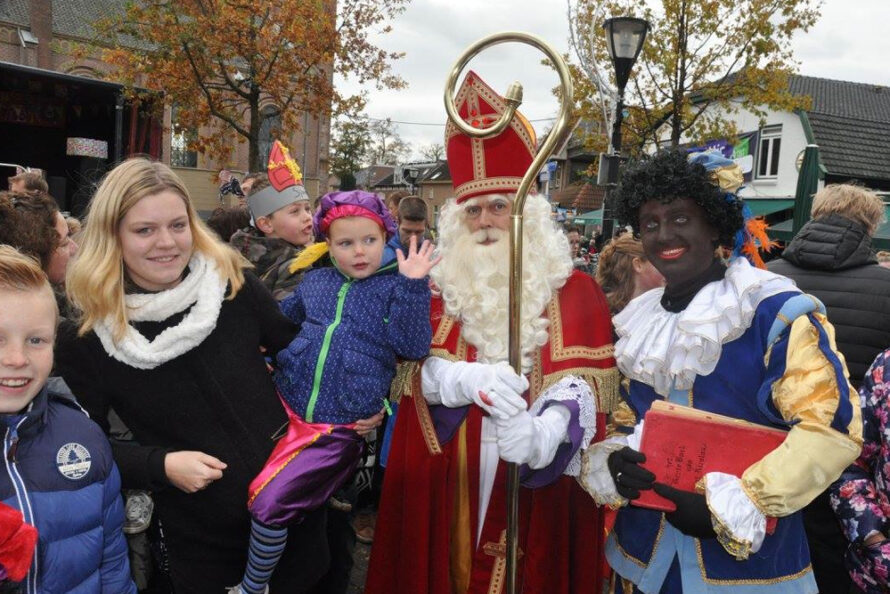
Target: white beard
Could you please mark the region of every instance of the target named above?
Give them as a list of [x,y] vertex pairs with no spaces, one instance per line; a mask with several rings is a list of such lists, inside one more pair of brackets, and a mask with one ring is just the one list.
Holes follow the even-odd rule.
[[[492,363],[507,360],[509,323],[508,306],[510,245],[508,232],[492,229],[470,233],[463,218],[463,208],[467,203],[459,205],[450,200],[441,213],[439,250],[444,259],[430,274],[441,290],[446,312],[461,321],[463,338],[477,349],[477,361]],[[524,229],[522,298],[520,328],[520,338],[523,373],[529,373],[533,367],[535,351],[548,342],[548,319],[541,315],[557,290],[562,287],[573,270],[566,236],[550,221],[550,206],[541,196],[530,195],[523,215]],[[486,238],[497,240],[489,245],[481,244]]]

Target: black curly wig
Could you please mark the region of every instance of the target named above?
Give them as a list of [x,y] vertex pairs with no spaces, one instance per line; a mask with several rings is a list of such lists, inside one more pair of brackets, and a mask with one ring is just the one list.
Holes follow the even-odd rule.
[[646,202],[654,199],[666,204],[680,198],[690,198],[703,209],[708,221],[718,233],[718,243],[723,246],[733,247],[736,233],[744,226],[741,200],[726,200],[726,194],[713,183],[706,169],[700,164],[688,162],[686,151],[677,149],[661,150],[653,156],[649,156],[628,165],[617,188],[616,205],[616,216],[622,224],[631,224],[635,233],[639,233],[639,209]]

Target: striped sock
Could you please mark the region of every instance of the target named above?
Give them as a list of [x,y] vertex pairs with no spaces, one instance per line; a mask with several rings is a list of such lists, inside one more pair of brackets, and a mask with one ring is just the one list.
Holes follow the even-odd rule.
[[263,594],[274,570],[282,554],[286,544],[288,532],[287,528],[280,528],[263,525],[256,520],[252,520],[247,566],[242,583],[242,589],[245,594]]

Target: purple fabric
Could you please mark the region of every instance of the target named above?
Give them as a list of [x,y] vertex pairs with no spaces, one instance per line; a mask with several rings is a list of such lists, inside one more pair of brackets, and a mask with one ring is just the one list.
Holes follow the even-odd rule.
[[519,472],[521,485],[528,488],[536,488],[548,485],[561,476],[570,461],[580,447],[584,435],[584,431],[580,424],[580,408],[578,402],[573,400],[552,400],[544,404],[539,415],[553,405],[563,405],[570,411],[570,418],[568,426],[568,434],[569,442],[565,442],[559,445],[553,460],[549,465],[542,469],[534,470],[527,465],[521,465]]
[[335,192],[327,193],[320,199],[318,208],[313,219],[315,235],[319,237],[323,236],[321,223],[328,211],[332,208],[339,205],[352,205],[364,208],[376,215],[384,222],[387,238],[391,237],[398,231],[398,225],[389,210],[381,199],[375,194],[359,190]]
[[439,442],[442,444],[450,442],[457,430],[463,422],[467,415],[469,410],[469,405],[455,408],[451,408],[443,405],[430,405],[429,410]]
[[265,524],[275,526],[286,526],[299,523],[307,512],[319,508],[342,486],[351,478],[360,463],[365,441],[356,431],[345,427],[335,427],[330,434],[323,434],[314,442],[295,455],[287,465],[265,485],[249,507],[252,517]]

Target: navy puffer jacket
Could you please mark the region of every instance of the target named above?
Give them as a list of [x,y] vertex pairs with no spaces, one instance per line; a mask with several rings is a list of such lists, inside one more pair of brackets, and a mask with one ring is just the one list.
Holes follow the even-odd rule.
[[39,538],[31,568],[21,589],[26,593],[135,594],[136,589],[130,575],[127,546],[122,530],[124,511],[120,490],[120,477],[112,458],[110,445],[102,431],[77,404],[62,381],[53,378],[22,415],[0,414],[0,428],[3,432],[3,469],[0,473],[0,496],[3,502],[21,511],[26,522],[36,526]]

